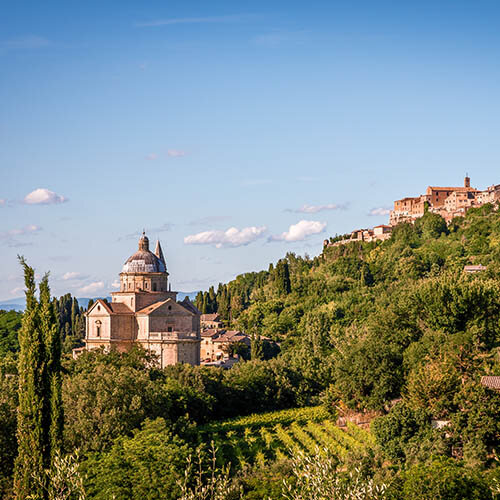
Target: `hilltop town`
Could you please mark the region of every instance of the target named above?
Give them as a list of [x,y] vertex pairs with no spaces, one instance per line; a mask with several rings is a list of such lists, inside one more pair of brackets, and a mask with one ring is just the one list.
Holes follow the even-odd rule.
[[471,186],[470,178],[467,174],[464,180],[464,185],[457,187],[443,187],[429,186],[424,194],[414,197],[407,197],[394,201],[394,207],[390,212],[388,225],[382,224],[369,229],[359,229],[352,232],[349,237],[336,241],[325,240],[324,246],[336,246],[355,241],[383,241],[390,238],[393,227],[402,222],[414,223],[417,219],[423,216],[426,210],[441,215],[448,225],[454,217],[463,217],[471,207],[478,207],[490,203],[498,206],[500,199],[500,184],[490,186],[486,189],[481,191]]

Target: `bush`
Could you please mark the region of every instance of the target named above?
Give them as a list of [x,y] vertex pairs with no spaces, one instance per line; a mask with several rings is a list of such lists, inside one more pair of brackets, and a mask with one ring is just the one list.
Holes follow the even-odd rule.
[[452,459],[437,458],[427,463],[415,465],[404,474],[404,484],[402,490],[402,498],[407,500],[491,500],[491,493],[485,481],[477,474],[465,468]]

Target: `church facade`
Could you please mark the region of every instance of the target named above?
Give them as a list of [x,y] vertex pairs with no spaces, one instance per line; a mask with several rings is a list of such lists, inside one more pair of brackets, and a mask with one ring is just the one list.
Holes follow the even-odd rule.
[[181,362],[200,365],[200,312],[187,297],[182,301],[177,301],[177,292],[171,291],[165,259],[158,240],[154,254],[149,249],[149,241],[144,232],[139,241],[139,249],[125,263],[120,274],[120,290],[112,293],[111,303],[98,299],[86,313],[86,325],[85,350],[100,348],[127,351],[135,344],[140,344],[147,350],[157,355],[160,367]]

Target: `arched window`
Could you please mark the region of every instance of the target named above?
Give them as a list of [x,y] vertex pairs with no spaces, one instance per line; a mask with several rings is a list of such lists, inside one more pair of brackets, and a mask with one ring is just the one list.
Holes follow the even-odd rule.
[[101,335],[101,324],[102,324],[100,320],[98,320],[95,322],[96,328],[96,337],[100,337]]
[[157,291],[157,287],[156,283],[153,283],[152,288],[153,291]]

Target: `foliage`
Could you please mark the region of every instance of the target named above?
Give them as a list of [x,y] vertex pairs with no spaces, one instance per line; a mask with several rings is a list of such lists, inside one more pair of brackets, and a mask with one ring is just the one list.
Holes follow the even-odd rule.
[[17,431],[18,453],[15,463],[14,490],[16,498],[23,499],[31,495],[37,498],[46,498],[46,486],[43,482],[46,469],[51,469],[56,455],[61,447],[61,425],[62,419],[60,399],[60,339],[58,327],[50,303],[50,292],[47,273],[42,279],[40,285],[40,302],[35,297],[35,272],[20,256],[19,261],[23,267],[26,290],[26,307],[19,336],[20,350],[18,364],[19,382]]
[[403,475],[405,479],[402,491],[402,497],[406,500],[461,500],[465,499],[472,500],[481,500],[491,499],[491,493],[484,480],[474,470],[468,470],[452,459],[437,458],[427,463],[413,466]]
[[241,497],[241,493],[238,487],[231,482],[229,475],[229,466],[225,467],[221,470],[218,469],[216,463],[216,453],[217,451],[212,441],[212,457],[211,464],[208,471],[205,471],[201,450],[199,448],[197,457],[196,470],[191,455],[188,458],[187,464],[183,481],[180,483],[181,495],[178,500],[236,500]]
[[17,421],[16,417],[18,398],[17,390],[18,388],[18,381],[17,376],[10,374],[6,374],[0,373],[0,498],[8,498],[11,488],[11,476],[17,451],[16,429]]
[[292,471],[296,481],[292,484],[286,481],[284,498],[288,500],[381,500],[386,498],[386,484],[377,485],[372,479],[365,476],[357,469],[347,472],[343,472],[339,469],[337,460],[331,457],[322,455],[319,451],[313,457],[301,452],[295,453],[292,457]]
[[[83,479],[79,471],[79,458],[78,451],[70,455],[62,456],[58,450],[54,456],[52,467],[43,472],[45,477],[41,478],[34,477],[33,480],[39,484],[44,490],[46,500],[86,500],[87,496],[83,484]],[[27,500],[40,500],[42,497],[35,495],[30,495]]]
[[21,327],[22,317],[22,313],[17,311],[8,311],[0,310],[0,359],[10,353],[16,353],[19,351],[18,332]]
[[107,500],[111,498],[118,500],[146,498],[153,500],[159,500],[178,499],[182,488],[178,485],[182,478],[184,469],[191,451],[188,445],[178,436],[173,433],[171,427],[164,419],[158,418],[154,420],[146,420],[140,430],[135,430],[133,437],[121,437],[116,439],[109,451],[91,454],[87,461],[82,463],[82,472],[85,476],[84,483],[89,497],[98,500]]

